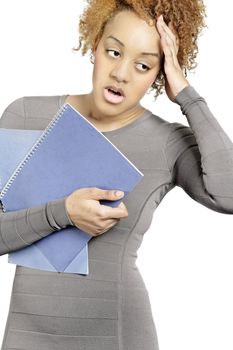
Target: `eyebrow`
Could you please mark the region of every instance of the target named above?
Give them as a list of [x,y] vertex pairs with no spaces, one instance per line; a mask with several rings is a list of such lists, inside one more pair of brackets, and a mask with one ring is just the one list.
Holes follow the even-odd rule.
[[[154,56],[159,58],[161,56],[157,53],[145,52],[141,52],[141,55],[149,55]],[[107,39],[109,38],[113,39],[118,42],[121,46],[125,47],[125,46],[120,40],[115,37],[111,35],[107,37]]]

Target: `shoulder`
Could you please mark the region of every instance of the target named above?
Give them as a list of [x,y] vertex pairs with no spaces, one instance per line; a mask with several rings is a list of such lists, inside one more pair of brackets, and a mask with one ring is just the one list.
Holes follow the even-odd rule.
[[172,153],[173,155],[179,153],[186,148],[196,146],[197,142],[194,134],[190,126],[183,123],[179,121],[170,121],[162,117],[152,113],[151,118],[148,118],[146,122],[140,131],[140,134],[143,133],[143,136],[146,141],[147,147],[149,147],[153,150],[163,151],[166,155]]
[[33,129],[43,129],[47,126],[49,122],[54,116],[63,103],[63,99],[64,95],[59,95],[55,96],[26,96],[20,97],[12,101],[5,109],[0,119],[0,127],[4,128]]
[[152,112],[151,113],[151,117],[147,119],[145,125],[144,123],[145,135],[149,136],[156,137],[156,139],[161,138],[163,139],[163,143],[166,143],[170,138],[175,137],[179,137],[179,135],[190,130],[189,126],[187,126],[181,122],[171,121],[162,116],[157,115]]

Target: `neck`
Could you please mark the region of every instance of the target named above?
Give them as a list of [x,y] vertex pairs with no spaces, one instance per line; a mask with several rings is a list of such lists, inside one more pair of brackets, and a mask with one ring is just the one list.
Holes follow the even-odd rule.
[[85,101],[85,105],[87,108],[87,112],[86,114],[90,120],[95,121],[95,122],[107,127],[107,126],[111,125],[111,127],[120,127],[131,122],[132,121],[142,115],[145,110],[145,108],[140,105],[140,103],[132,108],[131,110],[127,110],[118,114],[107,114],[99,110],[94,101],[93,95],[92,91],[91,93],[85,95],[84,97]]

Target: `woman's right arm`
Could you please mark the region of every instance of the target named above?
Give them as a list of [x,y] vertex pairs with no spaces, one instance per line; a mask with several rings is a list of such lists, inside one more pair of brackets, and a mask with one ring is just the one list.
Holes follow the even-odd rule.
[[116,195],[114,190],[105,190],[97,188],[82,188],[75,191],[68,196],[57,200],[50,201],[44,205],[29,208],[10,212],[2,212],[0,209],[0,255],[6,254],[12,251],[23,248],[54,232],[65,228],[69,225],[74,226],[93,236],[97,236],[107,231],[117,223],[120,219],[128,216],[128,212],[123,202],[114,208],[104,205],[100,205],[99,200],[103,199],[112,200],[118,200],[120,197]]
[[24,248],[55,231],[63,229],[72,224],[66,211],[65,204],[65,198],[58,199],[39,206],[19,210],[11,212],[4,212],[0,211],[0,255],[7,254],[18,249]]
[[[4,212],[0,208],[0,255],[6,254],[12,251],[23,248],[56,231],[65,228],[69,225],[73,225],[69,218],[65,205],[66,196],[65,197],[44,204],[26,209],[19,210],[11,212]],[[26,124],[26,114],[24,102],[24,96],[11,102],[4,111],[0,119],[0,128],[7,128],[24,129]],[[40,122],[41,124],[45,121],[36,117],[35,122],[36,128],[40,128]],[[33,110],[29,112],[33,115]]]
[[66,196],[64,198],[51,201],[43,205],[33,207],[26,209],[19,210],[11,212],[4,212],[0,211],[0,255],[7,254],[15,250],[23,248],[58,230],[65,228],[69,225],[73,225],[69,218],[65,205]]

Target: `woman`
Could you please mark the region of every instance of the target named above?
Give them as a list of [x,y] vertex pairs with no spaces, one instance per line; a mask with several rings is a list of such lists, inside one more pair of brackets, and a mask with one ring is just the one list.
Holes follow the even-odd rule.
[[[157,350],[159,346],[147,291],[136,265],[137,251],[141,244],[144,233],[149,229],[154,211],[168,191],[179,185],[195,200],[209,208],[221,213],[233,214],[232,171],[232,142],[209,110],[206,102],[190,84],[182,72],[194,62],[197,36],[203,23],[204,6],[198,1],[181,0],[176,2],[166,1],[100,1],[90,1],[80,21],[81,39],[84,43],[83,54],[90,46],[93,52],[92,60],[94,64],[93,79],[93,89],[90,94],[70,96],[30,97],[19,98],[7,107],[0,121],[0,127],[28,129],[36,128],[41,129],[47,126],[49,117],[53,116],[63,103],[68,102],[74,106],[124,153],[144,174],[144,178],[116,209],[99,205],[99,199],[118,199],[114,192],[95,188],[78,190],[65,197],[37,207],[10,213],[1,213],[1,255],[30,244],[55,231],[74,224],[93,236],[89,243],[89,275],[46,272],[17,266],[9,312],[2,349],[34,349],[137,350]],[[182,113],[187,117],[189,127],[177,122],[171,123],[155,115],[140,105],[140,101],[150,86],[159,94],[163,85],[170,100],[180,105]]]

